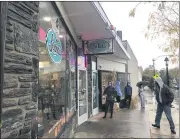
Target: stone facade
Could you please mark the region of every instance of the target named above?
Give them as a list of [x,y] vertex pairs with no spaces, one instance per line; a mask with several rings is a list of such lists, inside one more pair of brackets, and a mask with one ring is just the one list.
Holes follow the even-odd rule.
[[37,110],[37,94],[38,72],[39,68],[38,67],[38,62],[39,64],[38,57],[38,24],[39,2],[8,2],[7,20],[6,31],[5,55],[4,60],[5,64],[4,65],[4,83],[2,95],[2,112],[1,116],[2,120],[1,138],[31,138],[31,129],[33,119],[35,119]]
[[64,131],[63,132],[60,136],[59,138],[73,138],[74,136],[77,125],[77,113],[67,124]]

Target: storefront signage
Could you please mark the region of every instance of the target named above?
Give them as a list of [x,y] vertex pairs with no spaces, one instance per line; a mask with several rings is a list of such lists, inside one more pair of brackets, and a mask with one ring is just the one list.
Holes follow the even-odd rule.
[[104,54],[108,54],[113,53],[113,39],[102,39],[104,40],[99,40],[87,41],[84,45],[84,54],[86,55],[90,54],[88,55],[95,55]]
[[49,55],[54,63],[60,63],[62,59],[62,45],[60,40],[57,40],[56,35],[56,34],[53,29],[49,29],[46,36],[46,46],[48,50]]

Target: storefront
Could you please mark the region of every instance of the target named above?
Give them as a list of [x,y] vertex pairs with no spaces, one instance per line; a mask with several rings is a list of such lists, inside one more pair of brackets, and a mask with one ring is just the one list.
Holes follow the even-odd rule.
[[[82,2],[84,3],[72,2],[7,2],[4,7],[1,4],[2,12],[4,9],[3,19],[7,18],[7,22],[3,20],[4,28],[5,33],[1,32],[2,47],[1,60],[4,64],[1,70],[2,111],[1,118],[2,122],[1,133],[1,138],[36,138],[37,135],[40,138],[72,138],[77,125],[86,121],[89,117],[89,109],[93,115],[98,113],[99,97],[97,69],[97,60],[90,59],[90,70],[88,70],[87,56],[78,53],[78,48],[83,48],[79,42],[86,40],[87,41],[102,39],[103,38],[114,38],[114,31],[105,29],[110,23],[103,12],[102,8],[98,2]],[[126,54],[123,49],[122,54],[126,59]],[[92,18],[96,26],[92,24]],[[110,52],[111,54],[113,50],[111,46]],[[91,99],[89,99],[89,92],[91,95]],[[95,43],[92,41],[91,46]],[[82,13],[80,14],[73,14],[75,13]],[[89,106],[89,100],[91,103]],[[116,40],[116,45],[118,45]]]
[[[86,72],[82,72],[85,70],[78,70],[78,75],[77,72],[76,47],[64,26],[59,16],[56,12],[51,2],[40,2],[39,9],[40,22],[39,29],[39,85],[38,108],[38,138],[56,138],[63,128],[76,113],[76,94],[77,88],[76,84],[77,80],[76,74],[80,83],[80,77],[86,77],[86,76]],[[81,89],[79,83],[78,90]],[[86,83],[83,80],[82,83]],[[85,74],[85,75],[81,75],[79,74]]]

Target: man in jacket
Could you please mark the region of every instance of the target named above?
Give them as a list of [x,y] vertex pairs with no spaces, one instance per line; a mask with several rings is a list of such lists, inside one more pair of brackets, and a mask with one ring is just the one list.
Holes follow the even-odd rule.
[[127,81],[127,87],[126,85],[124,90],[125,94],[125,99],[124,104],[125,102],[124,107],[126,104],[127,100],[129,100],[128,108],[129,110],[131,102],[132,92],[132,88],[129,81],[128,83]]
[[162,115],[163,111],[164,111],[169,122],[171,131],[174,134],[176,134],[175,127],[171,114],[171,108],[170,108],[172,101],[173,103],[174,95],[170,90],[167,85],[165,85],[160,77],[156,77],[158,78],[155,78],[155,92],[157,103],[158,101],[157,108],[155,122],[155,124],[152,124],[153,127],[160,128],[160,122]]
[[113,116],[113,112],[114,100],[116,96],[116,94],[117,94],[115,89],[112,85],[112,83],[110,80],[108,83],[108,87],[105,88],[103,96],[104,95],[106,95],[106,99],[105,110],[105,114],[103,118],[107,118],[106,117],[108,110],[109,106],[110,108],[111,115],[110,118],[114,117]]

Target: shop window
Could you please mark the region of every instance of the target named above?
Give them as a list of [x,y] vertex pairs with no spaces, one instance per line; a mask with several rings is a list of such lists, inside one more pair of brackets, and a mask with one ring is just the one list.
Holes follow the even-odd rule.
[[117,73],[117,80],[121,81],[120,82],[120,87],[122,94],[122,98],[126,97],[125,96],[125,94],[124,89],[127,84],[128,81],[130,81],[130,78],[128,73]]
[[[76,88],[75,83],[76,83],[75,60],[75,48],[72,42],[68,36],[66,31],[59,17],[53,7],[51,2],[40,2],[40,7],[39,11],[40,15],[39,40],[39,83],[38,106],[38,138],[56,138],[61,130],[63,126],[66,122],[66,117],[69,117],[75,110],[73,106],[75,106],[75,92]],[[69,76],[67,79],[67,74]]]
[[70,35],[67,35],[66,48],[67,55],[66,66],[67,82],[67,87],[68,85],[67,90],[68,94],[67,99],[67,116],[66,121],[70,120],[69,119],[73,114],[76,110],[76,98],[75,94],[77,90],[76,89],[76,67],[75,69],[76,65],[76,52],[75,47],[72,41],[69,36]]

